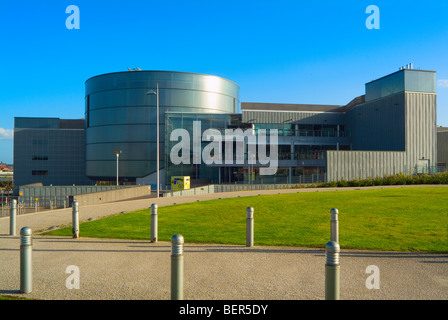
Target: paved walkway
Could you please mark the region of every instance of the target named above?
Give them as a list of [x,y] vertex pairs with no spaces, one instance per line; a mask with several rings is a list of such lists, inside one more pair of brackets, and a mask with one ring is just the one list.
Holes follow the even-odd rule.
[[[33,291],[29,294],[20,294],[19,229],[24,226],[30,226],[36,234],[53,226],[71,225],[71,208],[17,216],[17,236],[9,236],[9,217],[0,218],[0,295],[14,295],[38,299],[117,299],[124,300],[137,299],[170,300],[170,258],[171,248],[169,243],[161,242],[155,244],[144,241],[82,238],[76,239],[35,235],[33,241]],[[312,300],[325,299],[325,253],[323,249],[280,247],[252,247],[225,245],[202,245],[186,243],[184,256],[185,264],[185,300]],[[448,300],[448,254],[427,254],[382,252],[347,250],[341,249],[341,299],[384,299],[388,300],[401,299]],[[95,219],[109,215],[150,207],[153,202],[160,206],[193,201],[239,196],[293,192],[310,192],[330,190],[326,189],[253,191],[127,201],[91,206],[79,206],[80,220]],[[365,268],[373,264],[379,268],[380,289],[369,289],[365,286],[368,275]],[[68,266],[78,266],[80,274],[80,289],[67,289],[66,282],[70,275],[66,270]]]

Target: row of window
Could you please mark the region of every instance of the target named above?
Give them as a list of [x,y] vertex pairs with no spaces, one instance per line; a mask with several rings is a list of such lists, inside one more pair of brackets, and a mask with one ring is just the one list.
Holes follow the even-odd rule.
[[48,175],[48,171],[46,170],[32,170],[32,176],[46,176]]
[[299,136],[322,137],[345,137],[345,125],[335,125],[313,124],[290,124],[262,123],[260,124],[255,124],[255,133],[258,134],[258,129],[266,129],[268,134],[270,129],[274,129],[278,130],[278,136]]
[[[291,146],[285,145],[278,145],[278,160],[311,160],[326,159],[326,150],[335,150],[338,148],[334,145],[313,145],[309,146],[299,145],[294,146],[294,152],[292,158]],[[351,148],[347,145],[341,145],[338,150],[348,150]]]
[[[31,175],[34,176],[48,176],[48,170],[32,170]],[[53,175],[54,177],[54,174]]]
[[32,156],[32,160],[35,161],[44,161],[48,160],[48,156]]

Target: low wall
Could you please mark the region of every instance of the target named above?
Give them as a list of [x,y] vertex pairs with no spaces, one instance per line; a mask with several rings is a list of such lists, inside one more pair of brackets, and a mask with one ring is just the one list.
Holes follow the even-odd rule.
[[306,186],[306,184],[298,185],[300,184],[239,184],[230,184],[228,185],[211,185],[200,187],[188,189],[189,190],[172,191],[164,193],[163,197],[189,196],[190,195],[215,193],[240,191],[263,190],[288,189],[302,187]]
[[151,186],[139,186],[137,187],[130,187],[122,189],[113,190],[84,194],[74,195],[72,200],[77,200],[79,205],[92,205],[123,200],[144,196],[151,196]]
[[187,189],[188,190],[170,191],[163,194],[163,197],[168,197],[187,196],[199,194],[206,194],[215,193],[215,186],[213,185],[209,185],[207,186],[199,187]]
[[300,184],[302,185],[296,184],[246,184],[234,185],[231,184],[227,185],[214,185],[214,191],[215,193],[224,192],[245,191],[258,190],[267,190],[284,189],[288,189],[302,187],[308,185],[306,184]]

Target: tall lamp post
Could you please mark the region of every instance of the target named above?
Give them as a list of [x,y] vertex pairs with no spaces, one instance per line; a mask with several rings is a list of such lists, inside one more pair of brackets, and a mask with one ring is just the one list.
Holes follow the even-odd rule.
[[116,160],[117,158],[116,167],[116,184],[118,187],[119,183],[119,155],[121,154],[121,150],[119,149],[114,149],[114,154],[116,154]]
[[159,198],[159,188],[160,184],[159,167],[159,156],[160,158],[159,150],[159,86],[157,82],[156,91],[152,90],[149,91],[145,94],[150,95],[156,95],[157,101],[156,108],[157,116],[157,124],[156,128],[157,134],[157,142],[156,140],[157,148],[157,167],[156,171],[157,181],[157,198]]

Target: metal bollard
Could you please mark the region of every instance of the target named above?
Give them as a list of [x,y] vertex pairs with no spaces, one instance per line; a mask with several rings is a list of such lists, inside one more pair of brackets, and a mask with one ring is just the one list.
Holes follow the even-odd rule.
[[177,234],[172,237],[171,242],[172,246],[171,263],[171,300],[183,300],[183,275],[184,271],[183,256],[183,249],[184,239],[182,235]]
[[326,244],[326,255],[325,278],[325,300],[339,300],[340,283],[339,280],[340,276],[340,272],[339,257],[340,247],[338,243],[334,241],[331,241]]
[[16,199],[12,199],[11,203],[10,212],[10,235],[16,235],[16,225],[17,207],[17,201]]
[[23,227],[20,232],[21,236],[20,253],[20,293],[30,293],[32,290],[32,231],[30,227]]
[[335,242],[339,243],[339,238],[338,219],[338,209],[334,208],[332,208],[330,212],[331,214],[331,222],[330,220],[331,227],[331,231],[330,240]]
[[246,228],[246,246],[248,247],[252,247],[254,244],[254,210],[252,207],[248,207],[247,209]]
[[78,201],[76,200],[74,200],[72,206],[73,206],[72,213],[72,232],[73,238],[79,238],[79,218],[78,205]]
[[156,243],[157,243],[158,235],[158,220],[157,211],[158,207],[157,204],[152,204],[151,207],[151,242]]

